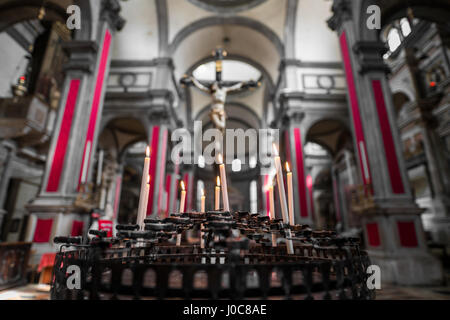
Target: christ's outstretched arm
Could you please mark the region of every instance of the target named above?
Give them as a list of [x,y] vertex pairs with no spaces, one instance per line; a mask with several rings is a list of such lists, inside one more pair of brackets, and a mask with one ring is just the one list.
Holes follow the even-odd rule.
[[259,86],[259,83],[256,82],[252,80],[251,81],[245,82],[241,82],[234,85],[225,89],[227,93],[237,91],[241,89],[249,88],[253,88]]
[[210,93],[210,89],[202,84],[196,79],[194,77],[190,77],[190,78],[195,86],[199,89],[205,92]]
[[183,87],[186,86],[194,85],[195,86],[199,89],[207,93],[211,93],[211,90],[207,87],[205,86],[196,79],[194,77],[190,77],[186,75],[180,80],[180,82]]

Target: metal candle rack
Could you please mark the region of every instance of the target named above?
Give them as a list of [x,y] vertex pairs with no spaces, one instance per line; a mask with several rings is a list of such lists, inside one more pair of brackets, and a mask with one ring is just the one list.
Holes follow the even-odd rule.
[[[171,214],[167,219],[146,219],[144,231],[136,225],[117,225],[117,237],[106,239],[106,234],[100,231],[92,232],[97,236],[88,243],[83,244],[81,238],[57,237],[54,242],[62,245],[56,256],[52,279],[51,299],[165,299],[178,298],[193,299],[198,298],[221,299],[281,299],[374,299],[374,291],[367,288],[367,269],[370,263],[367,253],[359,249],[359,239],[338,237],[333,231],[313,231],[307,225],[288,225],[279,220],[271,220],[265,216],[243,212],[210,211],[206,213]],[[205,248],[200,248],[200,239],[193,244],[186,237],[188,229],[199,231],[202,223]],[[294,254],[288,254],[285,243],[287,239],[294,240]],[[181,245],[176,247],[173,240],[179,232],[185,237]],[[78,270],[81,272],[78,284],[69,271]],[[278,244],[273,248],[271,238],[272,233],[278,234]],[[292,237],[286,238],[286,231],[289,227]]]

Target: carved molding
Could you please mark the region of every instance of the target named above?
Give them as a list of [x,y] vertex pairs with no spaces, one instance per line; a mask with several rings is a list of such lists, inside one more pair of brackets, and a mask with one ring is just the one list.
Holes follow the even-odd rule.
[[94,71],[96,62],[96,54],[98,50],[98,45],[93,41],[70,41],[63,43],[62,47],[68,54],[70,58],[64,67],[64,72],[71,71],[81,71],[91,73]]
[[352,17],[352,2],[348,0],[334,0],[332,7],[333,16],[328,20],[327,21],[328,27],[334,31],[338,31],[341,27],[344,22],[351,19]]
[[388,73],[390,70],[388,66],[385,63],[382,57],[387,51],[388,49],[385,44],[381,42],[377,42],[359,41],[352,47],[359,61],[360,66],[359,71],[362,74],[366,73],[370,71],[380,71]]
[[117,0],[102,0],[101,11],[101,19],[103,19],[107,21],[111,27],[118,31],[122,30],[125,25],[126,21],[123,17],[120,16],[121,7],[119,1]]

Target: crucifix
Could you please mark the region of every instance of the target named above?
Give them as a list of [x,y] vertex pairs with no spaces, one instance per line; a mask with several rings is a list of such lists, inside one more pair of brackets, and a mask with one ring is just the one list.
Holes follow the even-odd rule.
[[241,90],[258,87],[261,84],[252,80],[244,82],[240,82],[229,86],[222,80],[222,63],[227,54],[227,52],[222,48],[217,48],[213,53],[215,62],[216,72],[215,81],[207,85],[202,84],[200,81],[193,77],[190,77],[186,75],[182,78],[180,82],[183,87],[186,86],[193,85],[202,91],[211,95],[213,101],[209,115],[215,127],[223,133],[225,132],[226,124],[226,120],[225,105],[227,94]]

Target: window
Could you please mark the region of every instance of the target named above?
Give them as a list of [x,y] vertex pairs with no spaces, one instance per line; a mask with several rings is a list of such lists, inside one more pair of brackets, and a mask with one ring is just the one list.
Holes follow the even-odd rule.
[[[246,63],[240,61],[234,60],[224,60],[222,63],[223,70],[222,73],[222,81],[236,82],[247,81],[251,80],[258,81],[262,76],[261,72],[252,66]],[[215,81],[216,77],[215,72],[215,62],[211,61],[201,65],[196,68],[193,72],[193,76],[198,79],[204,81]]]
[[[400,46],[403,41],[410,35],[412,31],[412,27],[410,21],[406,17],[401,19],[394,22],[390,25],[385,28],[383,33],[383,40],[387,43],[389,50],[383,57],[385,59],[389,58],[393,52],[395,52]],[[415,25],[417,21],[413,21],[413,25]]]
[[398,30],[399,29],[393,28],[389,31],[388,36],[388,38],[387,39],[390,52],[393,52],[400,46],[401,42],[400,34]]
[[403,36],[406,37],[411,33],[411,27],[407,19],[405,18],[404,18],[400,20],[400,26]]

